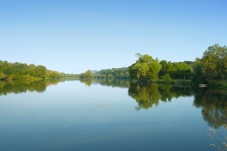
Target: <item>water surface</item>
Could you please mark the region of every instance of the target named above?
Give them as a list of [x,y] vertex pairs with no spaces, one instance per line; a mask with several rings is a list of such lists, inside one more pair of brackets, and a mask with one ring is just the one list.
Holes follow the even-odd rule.
[[48,82],[40,82],[23,84],[21,83],[8,84],[1,82],[0,87],[0,150],[5,151],[52,151],[73,151],[77,150],[84,151],[128,150],[132,151],[151,150],[177,150],[181,151],[194,150],[217,150],[214,145],[218,146],[223,149],[222,143],[226,142],[224,137],[227,131],[223,127],[227,122],[227,97],[225,91],[214,90],[196,89],[186,86],[180,86],[158,85],[155,84],[147,85],[132,83],[123,80],[119,81],[102,81],[84,81]]

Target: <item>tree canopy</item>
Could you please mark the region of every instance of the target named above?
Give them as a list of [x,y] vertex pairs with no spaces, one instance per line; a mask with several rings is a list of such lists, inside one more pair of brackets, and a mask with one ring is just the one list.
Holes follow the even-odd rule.
[[[12,63],[5,61],[1,61],[0,59],[0,80],[9,81],[15,80],[30,81],[34,81],[47,79],[60,78],[67,76],[70,74],[60,73],[56,71],[48,70],[45,66],[41,65],[36,66],[33,64],[28,65],[28,64],[16,62],[17,63]],[[72,76],[74,75],[69,75]]]
[[202,65],[201,69],[201,73],[205,76],[206,80],[210,81],[211,80],[227,80],[227,47],[225,46],[222,47],[217,44],[214,45],[209,47],[208,48],[204,53],[201,61]]
[[225,46],[220,46],[217,44],[214,45],[209,47],[208,48],[204,53],[202,58],[196,58],[195,63],[194,61],[193,66],[194,76],[192,80],[196,82],[204,83],[208,83],[214,81],[223,81],[227,80],[227,47]]
[[147,55],[149,54],[142,55],[138,53],[137,54],[138,60],[133,64],[130,66],[129,67],[129,73],[130,77],[134,79],[138,79],[142,81],[152,81],[158,79],[158,74],[162,67],[163,66],[159,63],[158,59],[153,59],[152,56]]
[[103,79],[127,79],[129,78],[129,75],[128,68],[126,67],[122,68],[118,68],[106,69],[101,70],[94,74],[94,78]]
[[87,70],[87,71],[81,74],[80,77],[80,78],[87,79],[93,79],[93,74],[91,70]]
[[161,66],[162,64],[162,68],[160,72],[159,71],[159,76],[161,77],[167,74],[169,74],[169,76],[173,79],[189,79],[191,78],[193,74],[193,70],[191,66],[187,63],[185,62],[187,61],[183,62],[175,62],[173,63],[169,61],[168,63],[166,60],[162,60],[163,61],[160,61]]

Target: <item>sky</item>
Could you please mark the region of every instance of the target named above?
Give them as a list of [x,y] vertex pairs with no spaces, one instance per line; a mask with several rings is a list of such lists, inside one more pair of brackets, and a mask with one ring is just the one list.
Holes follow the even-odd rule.
[[125,67],[129,66],[137,60],[135,53],[148,54],[155,58],[174,62],[185,61],[193,61],[197,58],[201,58],[205,50],[216,43],[222,46],[227,45],[227,0],[0,0],[0,60],[11,62],[20,62],[29,64],[42,65],[46,66],[48,69],[68,73],[82,73],[89,69],[96,70]]

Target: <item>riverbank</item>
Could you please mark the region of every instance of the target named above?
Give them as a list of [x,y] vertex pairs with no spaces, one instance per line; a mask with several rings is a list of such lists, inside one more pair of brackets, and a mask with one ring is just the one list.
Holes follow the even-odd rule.
[[227,81],[212,81],[208,83],[208,87],[216,88],[221,89],[227,89]]

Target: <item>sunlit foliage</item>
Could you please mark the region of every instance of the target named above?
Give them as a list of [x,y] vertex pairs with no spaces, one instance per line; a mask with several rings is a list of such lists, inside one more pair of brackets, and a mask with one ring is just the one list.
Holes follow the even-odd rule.
[[0,59],[0,80],[7,81],[19,80],[24,81],[34,81],[48,79],[61,78],[65,76],[66,76],[66,74],[55,71],[48,70],[45,66],[40,65],[36,66],[33,64],[28,65],[28,64],[16,62],[17,63],[12,63],[5,61],[1,61]]
[[137,54],[138,59],[135,63],[130,66],[129,67],[129,74],[132,79],[137,79],[141,81],[152,81],[158,79],[158,74],[162,67],[163,66],[159,63],[158,59],[153,59],[152,56],[147,55],[149,54],[142,55],[138,53]]
[[87,71],[81,74],[80,73],[80,78],[87,79],[93,79],[93,74],[91,70],[87,70]]

